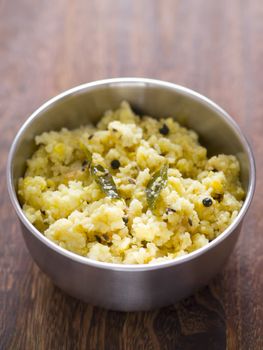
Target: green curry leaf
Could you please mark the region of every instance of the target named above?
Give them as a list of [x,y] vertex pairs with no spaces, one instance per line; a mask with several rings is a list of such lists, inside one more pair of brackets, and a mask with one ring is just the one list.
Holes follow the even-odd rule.
[[108,197],[113,198],[119,199],[120,197],[117,190],[116,185],[112,176],[109,171],[102,166],[100,165],[94,165],[92,161],[92,155],[91,153],[85,145],[81,143],[80,146],[81,149],[85,154],[89,169],[91,175],[96,182],[98,184],[100,188]]
[[146,188],[146,193],[147,201],[149,206],[151,210],[155,209],[157,201],[163,188],[166,186],[168,178],[168,165],[164,165],[162,168],[155,173],[153,175]]
[[120,197],[117,190],[116,185],[112,176],[103,166],[99,165],[91,165],[90,170],[91,174],[101,189],[108,197],[113,198],[120,198]]

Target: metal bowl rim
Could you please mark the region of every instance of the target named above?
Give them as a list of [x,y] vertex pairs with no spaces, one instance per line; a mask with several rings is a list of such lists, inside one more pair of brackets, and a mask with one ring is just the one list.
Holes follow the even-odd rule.
[[[254,194],[256,177],[255,174],[255,160],[249,143],[240,128],[227,112],[211,100],[195,91],[177,84],[155,79],[123,77],[125,78],[116,78],[100,80],[80,85],[65,91],[50,99],[33,112],[20,128],[14,139],[9,152],[7,163],[7,185],[10,198],[17,214],[23,225],[39,240],[49,248],[65,257],[82,264],[104,269],[116,271],[136,271],[153,270],[175,266],[193,260],[218,245],[232,233],[241,223],[251,203]],[[12,167],[13,157],[20,139],[29,125],[46,109],[54,106],[57,102],[76,94],[103,86],[128,85],[158,86],[165,89],[174,90],[206,105],[215,111],[237,134],[249,158],[249,177],[248,188],[245,200],[241,209],[237,216],[229,226],[216,238],[207,245],[192,252],[184,256],[165,261],[152,264],[119,264],[96,261],[76,254],[61,247],[47,238],[30,223],[23,212],[18,200],[14,186],[12,172]]]

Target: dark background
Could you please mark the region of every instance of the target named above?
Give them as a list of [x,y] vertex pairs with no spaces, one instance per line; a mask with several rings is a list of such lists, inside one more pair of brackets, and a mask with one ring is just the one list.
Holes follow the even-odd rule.
[[[263,301],[263,263],[262,180],[263,158],[263,0],[257,0],[133,0],[66,0],[44,1],[31,0],[7,1],[0,0],[0,211],[1,218],[0,251],[0,349],[216,349],[263,349]],[[120,76],[138,76],[162,79],[181,84],[205,94],[227,110],[239,124],[248,137],[255,151],[258,175],[256,193],[253,203],[244,223],[242,232],[236,248],[223,271],[205,288],[195,295],[175,305],[151,312],[133,313],[121,313],[108,311],[82,303],[68,296],[52,285],[48,278],[36,267],[29,255],[23,241],[15,214],[11,207],[6,189],[5,169],[7,153],[14,135],[30,113],[46,100],[64,90],[79,84],[99,79]]]

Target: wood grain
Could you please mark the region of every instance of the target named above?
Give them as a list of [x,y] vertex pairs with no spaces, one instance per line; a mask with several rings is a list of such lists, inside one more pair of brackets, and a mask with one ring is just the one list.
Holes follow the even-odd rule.
[[[263,162],[262,152],[263,144],[263,76],[262,72],[263,54],[263,2],[259,0],[210,1],[206,0],[137,0],[78,0],[34,1],[30,0],[2,1],[0,3],[0,117],[1,123],[0,152],[0,212],[1,218],[0,253],[0,349],[203,349],[263,349],[263,276],[263,225],[262,212],[263,182],[262,178]],[[193,296],[175,305],[151,312],[133,313],[112,312],[87,305],[68,296],[53,286],[47,277],[36,267],[25,248],[15,214],[11,207],[6,189],[5,170],[7,153],[14,135],[30,113],[47,99],[68,88],[85,82],[116,76],[141,76],[163,79],[181,84],[197,90],[218,102],[236,119],[252,143],[256,157],[258,177],[256,194],[236,248],[224,270],[205,288]]]

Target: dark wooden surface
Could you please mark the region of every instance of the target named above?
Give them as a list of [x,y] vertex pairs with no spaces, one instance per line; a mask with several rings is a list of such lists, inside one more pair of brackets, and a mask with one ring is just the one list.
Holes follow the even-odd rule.
[[[263,349],[263,270],[262,174],[263,166],[263,0],[159,0],[72,0],[38,1],[28,0],[6,1],[0,0],[0,175],[0,206],[1,223],[0,246],[0,349],[195,349]],[[49,280],[34,264],[25,247],[15,214],[11,207],[6,189],[5,170],[7,153],[12,139],[20,126],[31,112],[47,99],[66,89],[84,82],[116,76],[139,76],[157,78],[181,84],[197,90],[218,102],[236,119],[249,138],[255,150],[258,174],[256,194],[235,250],[223,271],[205,288],[195,295],[175,305],[151,312],[133,313],[110,312],[75,300],[54,287]]]

